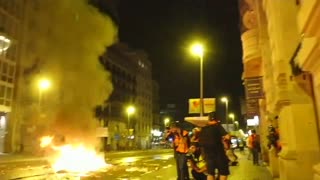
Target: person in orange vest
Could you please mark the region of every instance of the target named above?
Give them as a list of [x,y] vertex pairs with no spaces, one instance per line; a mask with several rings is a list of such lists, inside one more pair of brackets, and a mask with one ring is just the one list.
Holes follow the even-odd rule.
[[189,151],[190,140],[188,131],[182,129],[181,127],[177,126],[176,129],[174,141],[174,144],[176,156],[176,162],[177,170],[178,180],[189,180],[189,175],[187,163],[187,154]]
[[260,143],[260,137],[257,133],[256,135],[256,131],[254,129],[250,132],[252,133],[249,137],[249,146],[247,146],[251,148],[251,149],[253,160],[253,164],[255,165],[259,165],[259,154],[261,150]]

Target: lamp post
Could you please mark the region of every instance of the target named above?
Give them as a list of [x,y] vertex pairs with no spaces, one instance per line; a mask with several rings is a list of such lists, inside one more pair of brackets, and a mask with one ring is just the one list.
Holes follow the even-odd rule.
[[51,84],[51,82],[47,79],[44,78],[40,80],[39,81],[38,85],[39,89],[39,94],[38,101],[39,109],[41,106],[42,97],[43,91],[44,91],[50,88]]
[[128,142],[127,147],[128,149],[131,148],[132,144],[132,141],[128,139],[128,138],[133,139],[131,138],[130,127],[130,116],[135,113],[135,107],[131,105],[129,106],[128,106],[126,110],[128,121],[128,133],[127,142]]
[[4,33],[0,32],[0,52],[1,54],[7,50],[10,46],[11,45],[11,41]]
[[235,115],[232,113],[229,113],[228,117],[233,120],[231,121],[233,122],[235,118]]
[[129,125],[130,127],[130,117],[134,112],[135,114],[135,107],[130,105],[131,106],[128,106],[126,110],[127,114],[128,122],[128,131],[130,129]]
[[226,119],[227,131],[229,131],[228,120],[228,98],[227,97],[223,97],[222,96],[221,101],[225,103],[226,115]]
[[164,117],[164,127],[166,128],[168,123],[170,122],[170,118],[166,117],[165,119]]
[[228,117],[232,120],[232,124],[234,124],[235,116],[233,113],[229,113]]
[[238,130],[239,126],[239,122],[238,121],[234,121],[235,126],[235,130]]
[[192,54],[193,54],[199,57],[200,61],[200,117],[204,116],[203,115],[203,108],[204,110],[203,105],[203,59],[204,49],[202,44],[198,43],[191,45],[191,50]]

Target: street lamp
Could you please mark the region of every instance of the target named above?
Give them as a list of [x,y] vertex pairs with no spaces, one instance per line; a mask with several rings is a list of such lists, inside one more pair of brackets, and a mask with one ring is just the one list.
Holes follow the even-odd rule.
[[131,105],[127,107],[126,111],[128,119],[128,137],[126,137],[131,139],[127,139],[128,142],[127,147],[129,150],[132,146],[132,143],[134,143],[130,140],[134,139],[132,137],[134,136],[132,136],[133,134],[133,130],[131,134],[130,132],[130,116],[135,113],[135,107]]
[[130,117],[134,112],[135,114],[135,107],[130,105],[131,106],[128,106],[126,110],[128,119],[128,128],[129,130],[130,122]]
[[198,43],[191,45],[191,50],[192,54],[199,57],[200,61],[200,117],[204,116],[203,115],[203,60],[204,48],[202,44]]
[[41,105],[42,97],[43,91],[44,91],[50,88],[51,84],[51,83],[48,79],[42,78],[44,79],[40,79],[38,84],[39,90],[39,97],[38,102],[40,108]]
[[227,97],[223,97],[222,96],[221,101],[225,103],[226,113],[226,121],[227,129],[229,132],[228,119],[228,98]]
[[170,117],[169,119],[168,117],[164,119],[164,122],[165,128],[170,121]]
[[239,126],[239,122],[238,121],[234,121],[235,126],[235,130],[238,130]]
[[0,32],[0,53],[4,52],[10,47],[11,43],[11,41],[5,34]]
[[233,113],[229,113],[229,115],[228,115],[231,120],[232,118],[232,122],[234,122],[235,116]]
[[231,119],[232,120],[232,124],[236,123],[234,122],[235,118],[235,115],[233,113],[229,113],[228,118],[229,116],[229,119],[227,121],[228,123],[230,118]]

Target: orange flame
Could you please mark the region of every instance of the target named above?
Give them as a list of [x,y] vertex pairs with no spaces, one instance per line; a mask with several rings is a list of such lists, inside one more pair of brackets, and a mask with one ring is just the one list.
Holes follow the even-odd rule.
[[49,146],[52,142],[53,138],[52,136],[45,136],[40,139],[41,144],[40,142],[40,147],[44,148],[45,147]]
[[[79,145],[71,145],[69,144],[61,146],[54,146],[52,143],[52,138],[49,137],[51,136],[44,136],[41,140],[41,147],[45,147],[50,146],[55,152],[55,154],[51,160],[51,165],[54,171],[57,172],[63,170],[70,172],[78,173],[83,175],[89,172],[96,171],[100,170],[107,167],[109,165],[105,163],[105,161],[103,155],[98,155],[94,149],[87,148],[81,144]],[[47,146],[42,146],[42,145],[46,145]]]

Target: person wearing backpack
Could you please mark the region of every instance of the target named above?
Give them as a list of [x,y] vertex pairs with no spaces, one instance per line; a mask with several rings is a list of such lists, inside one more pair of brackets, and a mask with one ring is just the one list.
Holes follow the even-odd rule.
[[251,147],[252,154],[253,160],[253,164],[255,165],[259,165],[259,154],[261,149],[260,144],[260,136],[255,132],[257,131],[253,130],[250,132],[252,133],[249,137],[249,143]]

